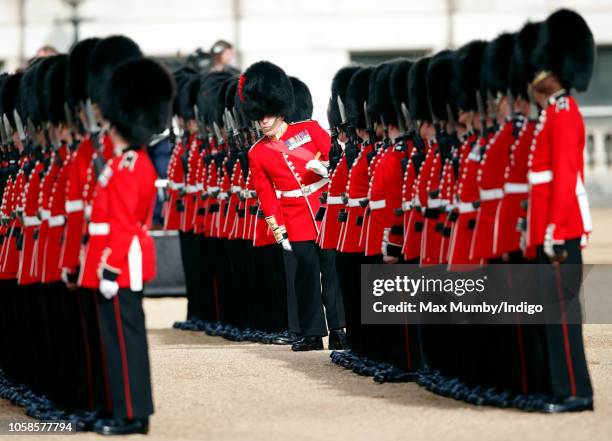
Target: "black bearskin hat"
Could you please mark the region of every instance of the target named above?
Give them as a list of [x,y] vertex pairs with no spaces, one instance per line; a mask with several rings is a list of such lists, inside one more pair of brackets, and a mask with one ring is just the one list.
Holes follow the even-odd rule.
[[579,91],[585,91],[588,87],[592,75],[595,58],[595,46],[592,32],[582,16],[574,11],[564,9],[560,9],[549,16],[543,23],[539,30],[538,40],[533,53],[533,62],[538,72],[549,71],[556,74],[565,88],[574,88]]
[[432,119],[427,92],[427,73],[428,65],[430,61],[430,57],[426,57],[418,60],[412,65],[408,73],[407,84],[409,99],[409,110],[414,121],[427,121],[431,123]]
[[368,98],[368,112],[373,121],[381,122],[384,118],[385,125],[392,124],[397,125],[397,120],[391,96],[390,87],[390,75],[395,62],[386,62],[376,67],[370,79]]
[[75,107],[81,102],[85,102],[87,95],[87,75],[90,55],[93,49],[101,39],[97,38],[89,38],[76,43],[71,50],[69,55],[66,78],[66,93],[70,106]]
[[331,93],[331,99],[328,108],[328,116],[330,127],[337,127],[341,125],[341,116],[338,107],[338,96],[340,97],[346,108],[346,91],[352,76],[361,68],[358,66],[348,66],[340,69],[334,76],[332,80]]
[[260,61],[250,65],[241,76],[238,90],[243,104],[243,111],[248,118],[255,121],[260,120],[267,116],[279,116],[288,119],[292,115],[294,100],[294,94],[292,85],[290,80],[282,68],[268,61]]
[[38,104],[38,98],[36,95],[36,87],[37,69],[40,65],[41,59],[37,59],[29,65],[25,71],[21,80],[16,102],[16,108],[19,115],[24,126],[26,125],[29,118],[35,124],[40,121],[40,116]]
[[[37,97],[38,116],[40,119],[39,123],[49,121],[49,116],[47,113],[47,98],[53,95],[54,91],[47,91],[46,88],[45,79],[48,73],[55,64],[62,59],[65,60],[65,55],[55,55],[43,58],[42,58],[36,72],[35,89],[34,93]],[[64,91],[59,92],[64,96]]]
[[7,77],[2,86],[1,94],[2,108],[2,114],[1,116],[6,115],[12,128],[15,128],[15,124],[13,112],[16,106],[17,97],[23,73],[19,72]]
[[515,36],[515,40],[513,50],[510,66],[510,76],[509,81],[510,85],[510,89],[514,97],[521,97],[528,100],[527,84],[534,78],[535,72],[535,68],[531,60],[531,55],[536,43],[541,23],[534,23],[528,22],[523,27]]
[[176,102],[177,114],[185,120],[191,120],[195,118],[195,113],[194,106],[197,101],[197,96],[200,85],[200,75],[186,75],[180,78],[180,86],[177,85],[177,92],[175,102]]
[[313,107],[312,95],[307,85],[299,79],[295,77],[290,77],[294,93],[294,104],[292,113],[287,121],[290,122],[297,122],[312,119]]
[[232,75],[225,79],[220,85],[216,92],[215,112],[214,115],[215,120],[220,127],[224,127],[224,117],[226,106],[226,96],[228,88],[234,83],[238,81],[237,77]]
[[211,72],[200,79],[200,83],[197,95],[197,103],[200,115],[200,116],[207,125],[212,126],[214,121],[216,121],[217,94],[219,89],[226,80],[232,76],[230,73],[224,72]]
[[409,111],[408,81],[408,73],[413,64],[411,60],[404,59],[396,62],[394,65],[390,75],[390,90],[393,101],[394,108],[397,115],[403,118],[403,114],[401,108],[401,103],[405,104]]
[[431,57],[427,68],[426,79],[427,91],[432,117],[441,121],[448,121],[448,106],[450,106],[451,111],[455,116],[456,110],[454,102],[452,82],[453,80],[453,63],[454,55],[452,51],[448,50],[444,50]]
[[66,90],[64,86],[66,82],[66,75],[68,55],[57,55],[55,62],[49,69],[46,74],[43,81],[43,89],[42,93],[47,121],[53,124],[58,124],[64,122],[66,118],[64,108],[64,104],[66,100]]
[[485,85],[486,91],[490,92],[493,96],[502,95],[506,95],[509,87],[509,60],[511,60],[514,46],[515,35],[510,33],[503,33],[488,44],[484,51],[481,69],[481,83]]
[[345,97],[345,106],[347,117],[347,119],[351,126],[357,129],[367,129],[364,110],[364,102],[367,102],[369,88],[370,78],[374,69],[373,67],[363,67],[358,70],[351,78],[346,90]]
[[[456,51],[453,64],[454,74],[453,86],[455,89],[455,94],[457,107],[461,110],[469,112],[478,110],[477,99],[477,93],[480,89],[480,73],[482,62],[482,58],[487,42],[480,40],[475,40],[463,46]],[[483,101],[487,97],[482,97]]]
[[160,133],[169,126],[172,112],[172,104],[175,92],[175,85],[172,75],[162,65],[148,58],[132,59],[121,65],[115,70],[107,83],[106,90],[102,95],[101,109],[106,118],[125,140],[132,144],[141,145],[148,143],[153,135]]
[[[176,88],[176,94],[173,106],[173,114],[182,116],[181,105],[180,98],[182,89],[186,82],[192,79],[197,76],[197,72],[193,69],[189,67],[185,66],[178,69],[173,72]],[[197,94],[197,90],[199,87],[199,81],[195,85],[196,90],[194,94],[193,102],[195,103],[196,98]],[[191,112],[193,113],[193,104]]]
[[98,42],[91,52],[89,59],[87,78],[87,95],[94,102],[99,103],[102,98],[102,94],[107,88],[106,84],[110,79],[115,69],[121,64],[129,60],[142,58],[143,55],[138,45],[132,40],[124,36],[118,35],[108,37]]
[[225,108],[231,112],[235,105],[235,99],[237,92],[238,82],[238,78],[235,76],[227,87],[225,94]]

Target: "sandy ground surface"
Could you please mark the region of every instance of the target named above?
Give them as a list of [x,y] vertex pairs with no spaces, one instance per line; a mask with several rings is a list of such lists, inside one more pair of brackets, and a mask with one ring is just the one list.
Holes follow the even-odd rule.
[[[146,307],[156,413],[152,418],[149,440],[218,440],[223,441],[320,440],[349,441],[368,440],[475,440],[605,440],[612,439],[612,325],[585,325],[586,350],[595,391],[595,411],[576,414],[554,415],[527,414],[518,411],[474,407],[436,396],[413,384],[378,384],[331,364],[328,351],[295,354],[285,347],[230,342],[201,334],[171,329],[172,321],[183,318],[186,305],[185,299],[146,299]],[[612,210],[598,210],[594,218],[596,231],[585,261],[612,264],[612,229],[607,227],[612,219]],[[0,400],[0,420],[27,421],[22,410]],[[95,439],[95,434],[77,434],[67,439]],[[55,436],[34,437],[22,435],[19,439],[61,439]]]

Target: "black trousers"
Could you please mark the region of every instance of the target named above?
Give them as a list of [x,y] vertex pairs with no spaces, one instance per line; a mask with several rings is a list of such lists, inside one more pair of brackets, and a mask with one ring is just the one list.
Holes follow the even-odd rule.
[[[593,392],[585,356],[581,324],[571,323],[561,319],[559,324],[539,325],[539,335],[543,349],[545,365],[540,366],[540,371],[547,381],[549,390],[547,392],[556,397],[565,397],[572,396],[591,397]],[[553,271],[547,270],[539,271],[541,292],[559,297],[558,309],[551,312],[559,317],[568,313],[565,306],[571,304],[576,308],[576,297],[580,281],[575,272],[581,270],[582,258],[579,238],[567,241],[564,246],[567,253],[567,259]],[[551,265],[541,246],[538,250],[538,263]],[[576,317],[576,311],[573,312],[572,317]]]
[[360,286],[360,266],[364,257],[362,253],[348,253],[338,252],[336,255],[336,267],[344,303],[345,309],[347,344],[350,349],[358,353],[362,354],[364,350],[364,328],[361,323]]
[[[288,311],[291,331],[291,319],[296,310],[299,321],[300,334],[304,336],[327,336],[327,330],[325,317],[327,316],[329,329],[337,329],[345,327],[344,308],[338,282],[333,280],[329,273],[329,268],[324,269],[326,276],[322,276],[322,266],[330,265],[336,259],[333,255],[325,252],[313,241],[291,242],[292,251],[284,251],[283,254],[288,284]],[[295,301],[290,294],[292,285],[295,292]],[[322,281],[326,280],[327,286],[322,288]],[[323,307],[325,303],[325,312]]]
[[[288,329],[289,294],[287,289],[294,287],[289,285],[284,266],[284,259],[282,249],[277,243],[264,246],[251,248],[251,261],[252,275],[249,279],[248,289],[251,307],[251,314],[254,328],[260,330],[268,332],[282,332]],[[297,326],[299,331],[299,323]]]
[[201,238],[192,232],[185,232],[179,231],[179,238],[181,257],[183,265],[187,295],[188,302],[187,311],[187,320],[201,319],[201,309],[203,280],[202,276],[203,266],[201,250]]
[[113,299],[108,300],[98,293],[97,297],[100,317],[100,332],[102,339],[103,364],[107,381],[113,416],[130,419],[147,417],[153,413],[153,408],[147,338],[146,334],[144,314],[142,306],[143,292],[134,292],[122,287]]

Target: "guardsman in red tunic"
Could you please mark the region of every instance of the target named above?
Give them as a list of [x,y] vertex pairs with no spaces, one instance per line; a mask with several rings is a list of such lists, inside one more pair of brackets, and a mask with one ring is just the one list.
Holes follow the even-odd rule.
[[[402,247],[404,261],[412,263],[420,259],[422,235],[424,224],[424,207],[426,207],[428,196],[426,190],[427,179],[430,175],[435,152],[432,143],[435,133],[435,128],[432,123],[432,117],[427,92],[426,79],[427,69],[431,58],[425,57],[416,61],[411,67],[408,73],[408,104],[411,116],[417,125],[416,130],[418,131],[415,143],[418,150],[416,154],[411,157],[411,165],[417,173],[414,179],[405,174],[403,185],[407,185],[402,196],[402,208],[404,212],[404,239]],[[408,181],[412,181],[412,188],[408,189]],[[407,168],[407,173],[413,173]]]
[[155,182],[157,175],[144,147],[154,134],[162,132],[170,123],[174,86],[173,78],[160,64],[148,59],[136,59],[126,62],[115,70],[107,85],[107,94],[100,104],[102,115],[110,124],[109,132],[117,153],[106,165],[97,182],[89,227],[90,240],[87,245],[79,282],[86,287],[99,290],[99,307],[100,327],[106,363],[105,368],[112,406],[111,419],[99,420],[94,426],[94,431],[105,434],[147,433],[148,419],[153,412],[147,343],[142,302],[143,284],[155,276],[156,269],[153,239],[148,234],[155,202]]
[[[458,217],[453,226],[448,259],[448,267],[452,270],[458,268],[465,269],[472,265],[478,265],[478,261],[470,257],[470,250],[476,221],[479,197],[477,182],[477,175],[482,154],[482,150],[488,141],[486,134],[482,134],[476,142],[462,144],[460,151],[460,163],[459,176],[457,182],[456,200]],[[457,98],[457,106],[459,110],[459,122],[469,128],[481,129],[481,117],[479,118],[478,92],[480,85],[480,73],[482,56],[487,43],[479,40],[468,43],[456,51],[454,65],[458,91]]]
[[470,257],[483,263],[494,259],[498,261],[501,255],[494,252],[494,234],[496,213],[503,197],[504,181],[504,171],[509,164],[510,148],[514,141],[514,123],[510,117],[510,102],[507,96],[509,72],[507,60],[511,58],[514,45],[514,34],[504,33],[488,44],[484,52],[482,70],[486,82],[485,86],[488,93],[494,97],[495,114],[497,118],[498,129],[489,142],[482,157],[478,174],[479,197],[480,203],[475,229],[472,241]]
[[[527,23],[516,35],[510,70],[510,91],[514,97],[515,113],[513,132],[514,141],[510,149],[509,161],[504,174],[504,195],[496,214],[494,237],[494,254],[502,256],[502,261],[520,263],[536,257],[524,255],[525,240],[521,246],[521,237],[525,238],[526,222],[526,205],[528,194],[528,160],[536,123],[530,116],[531,108],[527,84],[533,76],[530,59],[531,53],[538,35],[538,23]],[[524,387],[523,393],[527,392]]]
[[562,9],[550,15],[541,26],[532,57],[535,73],[531,83],[531,91],[542,110],[532,145],[528,171],[529,193],[527,224],[527,247],[537,247],[538,263],[554,266],[549,270],[543,269],[540,273],[540,295],[555,300],[557,322],[542,326],[545,362],[539,369],[544,378],[548,379],[549,389],[544,392],[549,397],[534,405],[534,410],[549,412],[589,410],[593,408],[592,389],[584,352],[581,323],[568,323],[565,304],[578,296],[579,285],[575,273],[581,273],[582,256],[581,252],[592,225],[584,182],[584,163],[585,131],[584,122],[576,101],[570,94],[571,90],[583,91],[587,89],[593,69],[595,50],[593,35],[583,18],[574,11]]
[[[315,243],[319,230],[319,223],[314,217],[320,206],[319,196],[327,188],[329,172],[327,163],[331,143],[329,134],[314,121],[291,124],[284,122],[290,116],[293,105],[293,89],[291,82],[282,69],[268,62],[258,62],[249,67],[242,76],[239,87],[244,113],[251,120],[258,121],[265,136],[252,146],[248,156],[255,186],[265,218],[277,241],[285,250],[285,258],[293,260],[295,267],[294,287],[296,291],[301,334],[303,338],[291,346],[295,351],[323,349],[322,337],[327,334],[321,288],[321,250]],[[336,311],[328,311],[327,317],[335,316],[335,323],[328,324],[331,330],[344,328],[344,313],[340,298],[327,306],[336,307]]]
[[449,51],[442,51],[430,58],[427,70],[427,90],[432,114],[436,128],[435,143],[431,146],[434,150],[429,172],[429,176],[421,175],[418,179],[423,181],[426,198],[423,214],[425,218],[421,240],[420,266],[439,264],[440,260],[441,245],[443,237],[440,230],[440,224],[444,224],[445,216],[444,211],[448,202],[441,196],[444,175],[443,171],[450,159],[452,147],[456,137],[451,128],[449,119],[454,115],[454,101],[452,97],[453,53]]

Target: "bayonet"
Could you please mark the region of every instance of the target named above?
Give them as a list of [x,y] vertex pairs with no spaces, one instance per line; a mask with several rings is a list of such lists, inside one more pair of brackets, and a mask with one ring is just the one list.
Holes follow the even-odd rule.
[[340,96],[337,97],[337,102],[339,111],[341,118],[342,123],[344,126],[347,122],[347,120],[346,111],[343,102]]
[[8,140],[11,141],[13,133],[13,130],[11,125],[6,114],[3,114],[2,118],[4,123],[4,129]]
[[405,121],[406,127],[409,132],[413,130],[414,130],[414,124],[410,113],[407,106],[403,101],[401,104],[401,110]]
[[104,160],[100,146],[98,136],[100,129],[96,121],[91,100],[88,98],[85,104],[85,114],[88,126],[87,130],[90,134],[90,138],[96,154],[93,159],[94,172],[96,177],[100,176],[104,168]]
[[215,135],[216,139],[217,137],[217,142],[219,146],[224,144],[224,140],[220,129],[216,121],[214,122],[213,123],[213,127]]
[[0,138],[2,146],[7,146],[8,143],[7,138],[7,134],[5,131],[3,120],[4,119],[0,119]]
[[19,138],[22,142],[26,142],[26,136],[23,124],[20,116],[17,110],[18,109],[14,109],[14,117],[15,123]]
[[487,136],[486,118],[486,114],[485,112],[484,105],[480,91],[481,90],[476,90],[477,109],[479,113],[479,118],[481,122],[481,132],[483,136]]
[[449,124],[451,133],[455,133],[456,131],[456,123],[453,112],[451,108],[450,104],[447,103],[446,107],[447,113],[447,123]]
[[92,135],[96,135],[100,132],[100,128],[96,121],[95,115],[94,114],[93,105],[90,99],[87,99],[85,106],[85,113],[87,121],[88,127],[87,131]]
[[371,132],[373,129],[368,111],[368,108],[367,101],[364,101],[363,105],[365,124],[366,122],[366,128],[368,132]]
[[508,88],[507,93],[508,102],[510,113],[511,119],[515,121],[516,116],[515,105],[515,99],[512,92],[510,88]]

